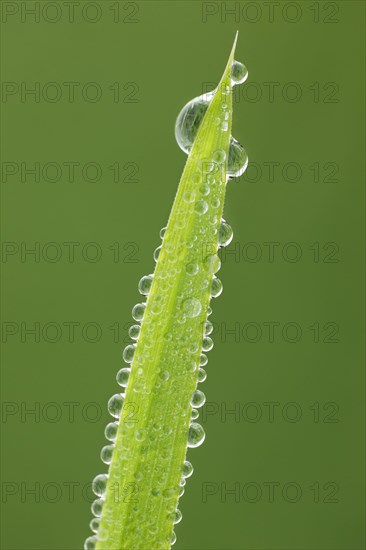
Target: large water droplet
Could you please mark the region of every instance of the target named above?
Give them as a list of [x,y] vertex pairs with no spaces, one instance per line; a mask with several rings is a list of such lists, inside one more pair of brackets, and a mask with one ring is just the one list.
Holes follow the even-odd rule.
[[243,174],[247,167],[248,163],[248,156],[245,150],[238,141],[231,137],[230,140],[229,152],[227,170],[227,176],[232,178],[237,177]]
[[195,298],[187,298],[183,303],[183,310],[186,316],[192,318],[196,317],[200,314],[202,306],[199,300]]
[[232,85],[235,85],[243,83],[247,79],[248,75],[248,71],[244,64],[235,60],[234,61],[232,66],[231,75]]
[[119,418],[121,414],[123,406],[124,399],[124,395],[120,394],[115,394],[109,399],[108,404],[108,410],[111,415],[115,418]]
[[175,128],[175,135],[178,145],[184,152],[188,154],[193,144],[202,121],[215,92],[211,92],[195,98],[194,98],[185,105],[177,117]]
[[221,266],[221,262],[220,259],[217,254],[209,254],[205,259],[205,263],[206,267],[209,272],[214,274],[214,273],[218,272]]
[[188,437],[188,444],[187,442],[188,447],[193,448],[200,446],[203,442],[205,438],[205,433],[203,428],[200,424],[193,422],[192,422],[189,428]]
[[233,237],[233,231],[230,225],[223,219],[221,219],[221,221],[219,233],[219,246],[224,247],[226,247],[232,241]]
[[93,480],[92,485],[92,489],[93,491],[96,495],[101,497],[105,495],[108,479],[108,474],[101,474],[96,476]]

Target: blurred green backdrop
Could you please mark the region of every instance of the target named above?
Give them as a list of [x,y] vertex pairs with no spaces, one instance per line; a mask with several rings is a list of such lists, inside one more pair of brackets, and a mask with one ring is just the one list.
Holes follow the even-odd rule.
[[2,2],[2,94],[3,292],[2,331],[3,346],[2,547],[7,550],[81,548],[89,530],[92,477],[104,470],[99,458],[107,416],[105,404],[117,387],[114,378],[120,364],[132,306],[138,301],[137,279],[153,270],[152,252],[159,242],[159,230],[166,222],[185,160],[174,139],[174,120],[185,102],[211,88],[221,76],[236,30],[240,29],[237,56],[249,68],[249,79],[235,94],[234,135],[247,148],[251,164],[243,179],[229,184],[225,216],[234,228],[234,240],[222,258],[223,296],[214,302],[215,348],[210,354],[204,388],[208,402],[200,417],[207,433],[205,445],[188,453],[196,470],[181,501],[183,520],[177,527],[177,549],[356,550],[364,549],[363,364],[363,304],[364,86],[363,30],[365,6],[363,1],[312,2],[86,1],[72,2]]

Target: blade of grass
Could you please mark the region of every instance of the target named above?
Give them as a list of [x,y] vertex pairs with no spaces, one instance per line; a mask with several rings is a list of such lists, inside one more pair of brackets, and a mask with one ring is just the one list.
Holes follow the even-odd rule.
[[[182,490],[180,484],[187,446],[196,446],[203,437],[203,429],[191,421],[191,398],[197,386],[197,375],[210,299],[213,274],[218,266],[217,249],[226,188],[226,169],[232,120],[231,70],[237,39],[237,35],[222,78],[200,126],[181,178],[164,237],[146,304],[134,309],[135,318],[143,316],[140,333],[135,350],[111,463],[96,545],[97,550],[169,549],[175,538],[173,530],[178,500]],[[212,167],[210,193],[207,197],[200,195],[200,188]],[[212,162],[216,154],[226,159],[221,165]],[[93,483],[101,495],[104,479]],[[209,337],[205,337],[204,349],[210,348],[212,344]]]

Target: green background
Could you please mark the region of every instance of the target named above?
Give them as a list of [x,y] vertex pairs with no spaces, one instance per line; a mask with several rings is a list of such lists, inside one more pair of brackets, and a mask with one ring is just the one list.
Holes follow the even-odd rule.
[[[3,206],[3,340],[2,548],[7,549],[78,549],[89,532],[91,478],[104,470],[99,458],[107,416],[105,404],[117,388],[114,378],[120,364],[132,306],[138,301],[137,279],[153,270],[152,252],[159,243],[159,231],[167,219],[185,159],[174,139],[174,121],[182,105],[221,77],[236,30],[240,29],[237,56],[249,68],[249,80],[237,93],[234,109],[234,136],[245,145],[252,163],[243,179],[229,184],[225,215],[235,231],[220,273],[225,293],[214,303],[215,349],[210,353],[204,390],[209,403],[200,417],[207,433],[204,446],[188,451],[195,470],[180,504],[184,520],[177,527],[177,549],[357,550],[364,548],[363,365],[363,251],[364,181],[363,32],[365,4],[359,1],[277,3],[271,20],[267,3],[175,1],[98,2],[102,17],[94,23],[84,19],[99,15],[81,0],[72,24],[64,5],[59,22],[49,22],[58,15],[51,2],[37,23],[18,2],[2,2],[2,9],[19,11],[2,22],[2,81],[32,86],[40,82],[40,102],[19,92],[2,96],[3,129],[2,162],[16,163],[19,172],[2,180]],[[73,183],[64,165],[59,181],[21,177],[21,163],[35,164],[78,162]],[[103,92],[99,102],[86,101],[79,90],[95,81]],[[62,95],[55,103],[41,96],[46,82],[61,85]],[[87,162],[98,163],[103,174],[93,183],[80,170]],[[72,103],[62,82],[79,82]],[[69,261],[66,242],[76,242],[74,262]],[[114,182],[110,166],[120,162],[120,181]],[[19,251],[39,245],[40,259]],[[24,329],[40,325],[39,343]],[[109,87],[117,81],[121,89],[118,103]],[[78,322],[71,342],[66,323]],[[273,338],[269,338],[268,323],[277,323]],[[276,242],[273,259],[268,254],[269,242]],[[239,9],[235,15],[225,14],[225,7]],[[269,494],[269,482],[276,484],[273,499]],[[274,403],[274,417],[270,418],[268,402]],[[267,163],[275,163],[273,179]],[[96,249],[102,257],[90,261]],[[25,414],[32,407],[40,413]],[[57,249],[62,255],[51,261]],[[236,408],[236,416],[224,411]],[[226,332],[236,327],[236,336]]]

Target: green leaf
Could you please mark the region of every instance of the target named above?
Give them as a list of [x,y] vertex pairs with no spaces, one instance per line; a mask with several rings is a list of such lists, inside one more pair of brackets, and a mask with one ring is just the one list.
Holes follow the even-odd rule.
[[[203,429],[191,420],[192,407],[191,398],[196,389],[206,321],[210,302],[214,273],[219,267],[219,259],[216,255],[227,182],[226,172],[232,121],[232,93],[231,73],[237,36],[234,43],[225,71],[200,125],[181,178],[170,216],[145,306],[135,306],[134,316],[143,318],[136,348],[127,348],[124,355],[134,355],[111,463],[102,516],[97,536],[85,543],[100,550],[169,549],[174,539],[173,529],[181,486],[182,471],[187,449],[187,437],[191,446],[196,446],[203,437]],[[97,478],[94,483],[95,492],[102,494],[105,480]],[[205,335],[204,350],[212,346],[211,339]],[[196,399],[201,402],[205,397],[198,392]],[[209,195],[205,194],[204,185],[209,186]],[[220,289],[220,283],[215,279],[214,285]],[[112,449],[103,451],[107,455]]]

